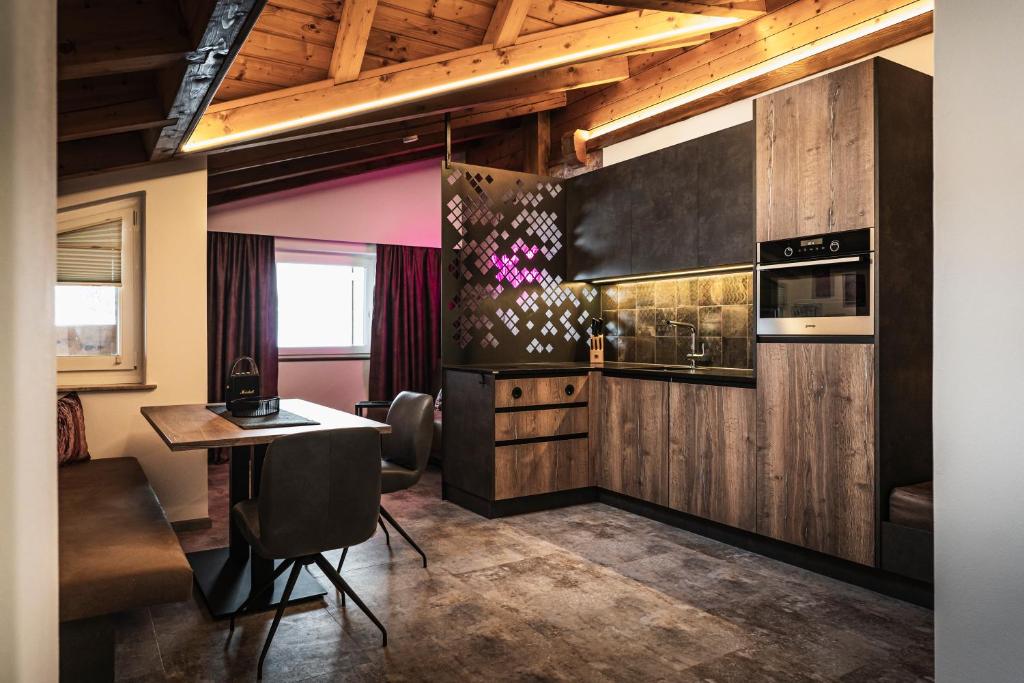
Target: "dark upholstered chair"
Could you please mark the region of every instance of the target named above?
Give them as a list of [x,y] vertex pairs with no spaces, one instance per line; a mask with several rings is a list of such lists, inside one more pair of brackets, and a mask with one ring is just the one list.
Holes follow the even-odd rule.
[[381,436],[373,428],[300,433],[278,439],[268,447],[262,469],[257,498],[237,503],[232,510],[232,518],[255,552],[266,558],[283,560],[267,583],[252,593],[231,618],[230,630],[234,629],[235,618],[244,611],[255,598],[273,585],[274,580],[290,568],[286,586],[259,659],[258,678],[262,677],[263,663],[301,569],[314,563],[344,595],[348,595],[382,632],[384,647],[388,644],[386,629],[323,556],[322,552],[363,543],[373,535],[378,521],[381,486]]
[[[392,493],[410,488],[419,481],[428,463],[433,432],[433,400],[429,395],[402,391],[390,404],[386,421],[392,428],[392,432],[382,437],[381,484],[381,494]],[[423,566],[427,566],[426,554],[381,504],[380,515],[422,556]],[[338,564],[339,572],[347,555],[347,548],[344,548]],[[387,528],[381,524],[387,536]],[[386,540],[390,545],[390,536]]]

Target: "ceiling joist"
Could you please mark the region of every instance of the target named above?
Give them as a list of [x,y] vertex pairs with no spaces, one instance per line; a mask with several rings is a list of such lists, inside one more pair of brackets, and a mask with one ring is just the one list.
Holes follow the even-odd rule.
[[377,0],[344,0],[342,12],[328,72],[328,77],[336,83],[342,83],[354,80],[360,73],[377,6]]
[[503,48],[514,44],[521,32],[531,5],[530,0],[498,0],[483,40],[484,44],[490,44],[497,48]]

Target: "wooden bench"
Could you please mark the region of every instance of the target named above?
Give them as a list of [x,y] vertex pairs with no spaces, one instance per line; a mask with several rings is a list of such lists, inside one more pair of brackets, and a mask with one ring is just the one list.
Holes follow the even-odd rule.
[[89,681],[114,680],[114,635],[113,614],[158,604],[187,600],[191,594],[192,572],[178,541],[141,467],[134,457],[89,460],[58,468],[59,492],[59,555],[60,669],[62,681]]

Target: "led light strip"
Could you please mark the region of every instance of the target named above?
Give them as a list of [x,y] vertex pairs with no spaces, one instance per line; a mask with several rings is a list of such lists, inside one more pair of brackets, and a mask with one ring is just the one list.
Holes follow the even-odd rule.
[[662,101],[622,117],[597,126],[589,130],[577,129],[576,136],[584,141],[590,140],[684,105],[806,59],[930,12],[934,10],[934,0],[916,0],[884,14],[852,26],[712,82]]
[[588,281],[591,285],[638,281],[648,281],[700,275],[714,273],[722,273],[748,271],[752,272],[753,264],[748,263],[726,266],[699,268],[642,275],[636,275],[595,279]]
[[194,142],[190,139],[182,148],[182,152],[194,152],[252,139],[400,104],[454,91],[470,88],[486,83],[628,50],[635,47],[666,41],[686,35],[697,35],[716,31],[745,20],[735,17],[710,17],[703,17],[701,22],[667,30],[654,34],[646,34],[619,42],[561,55],[531,63],[499,70],[374,100],[332,109],[308,115]]

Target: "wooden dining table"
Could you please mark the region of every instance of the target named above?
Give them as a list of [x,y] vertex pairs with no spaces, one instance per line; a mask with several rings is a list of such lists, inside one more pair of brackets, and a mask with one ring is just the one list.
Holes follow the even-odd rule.
[[[187,553],[187,558],[193,570],[197,585],[214,619],[230,616],[249,596],[252,590],[265,584],[271,577],[277,561],[265,559],[253,552],[231,518],[230,510],[236,503],[258,495],[260,473],[267,446],[277,438],[288,435],[326,430],[373,428],[382,434],[391,433],[390,425],[299,399],[281,399],[281,409],[318,423],[313,425],[255,428],[243,428],[208,409],[208,404],[146,406],[141,408],[141,413],[172,452],[227,447],[231,448],[229,468],[229,546]],[[327,592],[318,581],[304,569],[288,602],[318,598]],[[273,589],[265,591],[249,609],[257,610],[275,607],[280,601],[288,577],[283,575],[276,580]]]

